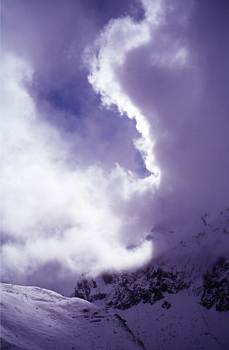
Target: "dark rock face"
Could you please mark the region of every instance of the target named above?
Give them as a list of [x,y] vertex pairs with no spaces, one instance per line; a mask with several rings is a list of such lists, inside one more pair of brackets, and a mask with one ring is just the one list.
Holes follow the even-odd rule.
[[[73,296],[82,298],[91,302],[103,301],[104,306],[110,308],[124,310],[140,303],[140,302],[152,304],[166,297],[167,294],[175,294],[192,286],[191,280],[182,272],[166,271],[160,268],[154,269],[152,266],[145,269],[133,272],[112,275],[106,274],[96,281],[92,279],[81,279],[77,284]],[[229,311],[229,259],[225,257],[221,257],[216,261],[211,270],[205,273],[202,277],[202,284],[200,287],[200,304],[207,309],[214,307],[218,311]],[[172,306],[169,302],[164,301],[161,307],[168,309]]]
[[[110,304],[113,308],[122,309],[126,309],[141,302],[153,304],[157,301],[163,299],[165,293],[175,294],[181,290],[186,288],[189,286],[184,281],[179,273],[166,272],[160,269],[156,270],[148,269],[150,270],[144,272],[142,277],[142,273],[133,273],[132,276],[125,275],[120,278],[119,288],[117,288],[112,300],[111,300]],[[141,279],[145,280],[145,283],[139,283]]]
[[106,275],[106,280],[102,277],[106,285],[108,284],[112,286],[112,290],[108,293],[104,293],[94,280],[88,280],[84,279],[78,282],[73,296],[82,298],[92,302],[103,299],[106,306],[118,309],[127,309],[141,302],[146,303],[154,304],[155,302],[164,298],[165,293],[174,294],[188,287],[189,285],[185,280],[183,274],[179,272],[173,272],[163,271],[161,268],[155,270],[153,267],[139,271],[110,276]]
[[171,307],[171,303],[169,303],[169,302],[165,300],[162,305],[162,308],[167,309],[169,309]]
[[101,300],[105,298],[106,296],[106,294],[99,292],[93,294],[93,297],[91,294],[92,290],[98,287],[95,281],[93,280],[81,279],[81,280],[77,282],[77,285],[74,292],[73,296],[76,297],[87,300],[88,301],[92,301]]
[[229,259],[225,258],[226,257],[221,257],[215,264],[212,269],[212,270],[207,272],[203,277],[203,291],[201,299],[201,304],[205,307],[209,309],[215,307],[217,311],[229,311]]

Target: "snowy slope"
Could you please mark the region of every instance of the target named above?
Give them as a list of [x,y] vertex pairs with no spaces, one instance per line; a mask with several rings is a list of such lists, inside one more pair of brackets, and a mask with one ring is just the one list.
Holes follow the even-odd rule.
[[166,300],[171,305],[168,310],[164,307],[165,303],[164,299],[152,305],[141,303],[133,307],[119,312],[127,321],[132,330],[143,340],[147,350],[176,350],[180,349],[193,350],[229,350],[229,313],[218,312],[215,310],[208,310],[196,302],[196,298],[191,294],[189,290],[186,290],[174,295],[167,295]]
[[1,349],[28,350],[47,350],[51,349],[60,350],[71,350],[73,349],[82,350],[86,349],[111,350],[141,349],[143,346],[124,324],[118,316],[112,316],[90,303],[78,298],[66,298],[54,292],[35,287],[28,287],[5,284],[1,284],[1,331],[2,345]]

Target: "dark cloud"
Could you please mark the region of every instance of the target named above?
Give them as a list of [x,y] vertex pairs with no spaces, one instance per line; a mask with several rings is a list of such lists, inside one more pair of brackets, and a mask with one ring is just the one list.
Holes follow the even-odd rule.
[[[176,5],[171,12],[167,10],[166,21],[152,37],[151,43],[130,52],[119,73],[125,91],[151,121],[156,142],[154,152],[157,161],[162,173],[161,187],[158,202],[164,201],[163,219],[171,220],[175,214],[176,220],[185,219],[206,210],[213,210],[227,205],[229,198],[229,159],[227,155],[229,150],[229,139],[227,135],[229,128],[229,107],[227,95],[229,80],[228,70],[229,50],[228,39],[229,25],[227,20],[229,7],[227,2],[209,1],[211,2],[193,2],[191,6],[184,9]],[[184,47],[187,51],[187,63],[182,66],[170,63],[174,58],[174,53],[178,46]],[[160,205],[157,218],[162,213]],[[153,206],[157,205],[153,199]],[[170,217],[167,212],[172,212]]]

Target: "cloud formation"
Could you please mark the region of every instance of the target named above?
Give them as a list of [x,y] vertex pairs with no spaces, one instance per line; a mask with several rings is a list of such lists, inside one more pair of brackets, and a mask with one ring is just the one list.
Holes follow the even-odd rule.
[[[53,1],[40,2],[35,5],[25,0],[19,3],[10,0],[4,3],[3,14],[4,43],[1,61],[1,133],[0,144],[1,154],[0,213],[1,219],[3,276],[5,280],[50,286],[49,275],[53,274],[54,288],[60,289],[64,280],[73,280],[78,273],[98,273],[106,269],[120,269],[138,265],[157,255],[164,246],[169,249],[182,239],[188,240],[198,226],[203,213],[220,209],[228,204],[229,188],[228,180],[229,174],[228,108],[227,88],[229,80],[227,65],[229,53],[227,42],[228,23],[226,5],[212,2],[211,6],[187,1],[151,0],[117,2],[81,1],[56,2],[56,10],[53,14]],[[168,228],[172,228],[175,234],[168,239]],[[147,238],[152,228],[153,245]],[[221,12],[220,21],[213,14]]]
[[[225,60],[228,55],[228,45],[224,44],[219,51],[217,42],[221,41],[225,43],[226,37],[222,28],[226,26],[228,33],[228,26],[222,12],[228,13],[228,8],[224,2],[217,9],[217,3],[213,2],[212,6],[194,3],[189,7],[178,1],[172,7],[168,0],[164,5],[166,19],[152,38],[149,44],[130,53],[119,75],[123,88],[131,99],[148,117],[154,137],[154,155],[161,172],[161,179],[160,188],[152,205],[152,210],[159,221],[174,222],[183,221],[192,226],[192,222],[205,211],[214,211],[227,205],[229,197],[228,177],[229,173],[229,164],[227,154],[229,147],[227,134],[228,126],[228,105],[225,94],[228,78]],[[221,12],[221,23],[214,15],[215,11]]]
[[[110,21],[97,40],[90,64],[91,72],[89,80],[96,92],[100,94],[102,103],[105,107],[116,106],[120,114],[135,120],[140,139],[135,140],[135,145],[142,155],[145,166],[150,175],[140,180],[148,189],[152,186],[151,196],[146,197],[145,207],[150,207],[150,216],[145,220],[174,227],[180,232],[173,238],[175,244],[181,239],[187,239],[200,225],[200,217],[206,212],[215,213],[228,205],[229,195],[228,183],[229,165],[227,154],[229,150],[229,143],[226,134],[229,130],[228,119],[228,106],[223,89],[229,81],[227,73],[222,79],[221,71],[226,70],[224,55],[228,56],[228,45],[224,45],[223,54],[218,51],[215,39],[224,40],[217,19],[212,35],[196,37],[201,32],[199,16],[208,28],[213,24],[208,19],[208,10],[212,14],[213,9],[192,2],[142,1],[145,15],[141,21],[136,22],[130,16]],[[227,10],[223,4],[219,11]],[[209,55],[209,47],[214,54]],[[223,92],[219,98],[219,91]]]
[[145,2],[145,18],[140,22],[135,22],[131,17],[126,17],[110,21],[97,40],[95,46],[93,53],[89,52],[89,64],[90,70],[89,81],[96,92],[100,94],[104,106],[108,107],[115,105],[121,115],[125,115],[129,118],[135,120],[137,130],[141,137],[135,140],[135,146],[140,152],[144,160],[144,164],[150,175],[142,181],[143,186],[154,185],[159,184],[160,180],[160,172],[155,162],[153,151],[153,139],[150,124],[146,117],[128,95],[123,88],[116,71],[125,64],[128,53],[135,49],[147,44],[151,38],[151,31],[158,27],[160,24],[161,1],[156,1],[152,3]]
[[[121,237],[134,226],[127,214],[128,203],[138,190],[135,185],[135,179],[132,174],[117,166],[108,173],[98,166],[93,166],[85,168],[69,163],[68,146],[60,137],[59,132],[40,119],[33,100],[24,87],[25,81],[31,79],[32,70],[27,63],[11,55],[6,54],[2,61],[3,74],[1,79],[2,93],[1,110],[4,117],[1,121],[1,128],[2,132],[1,147],[4,151],[1,157],[1,219],[1,229],[3,233],[2,259],[4,267],[4,279],[12,273],[22,275],[36,271],[38,267],[53,262],[58,262],[65,268],[75,273],[85,272],[96,273],[105,269],[117,269],[131,267],[142,263],[151,257],[151,246],[149,242],[138,242],[135,249],[127,249]],[[119,209],[123,202],[123,211]]]

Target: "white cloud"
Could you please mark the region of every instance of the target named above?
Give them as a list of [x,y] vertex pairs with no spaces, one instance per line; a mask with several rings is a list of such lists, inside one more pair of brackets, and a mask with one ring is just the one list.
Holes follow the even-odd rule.
[[150,124],[147,118],[133,102],[123,88],[117,73],[117,69],[124,65],[128,53],[132,50],[140,47],[150,42],[152,30],[160,24],[161,2],[157,0],[154,3],[146,1],[144,3],[146,18],[139,23],[129,17],[121,18],[110,21],[98,38],[93,51],[88,53],[88,59],[90,70],[89,81],[96,92],[100,94],[103,105],[107,107],[113,105],[117,106],[120,114],[125,115],[129,118],[135,120],[137,130],[140,135],[139,139],[134,141],[135,146],[141,152],[146,168],[150,173],[149,177],[141,181],[144,188],[146,184],[153,186],[159,185],[160,179],[160,171],[155,161],[153,153],[153,148],[154,144]]
[[160,185],[160,181],[163,174],[155,158],[154,151],[154,137],[150,123],[153,119],[152,114],[149,119],[130,97],[121,80],[120,73],[126,62],[130,53],[135,49],[147,47],[150,49],[151,59],[152,66],[171,68],[181,68],[188,65],[188,50],[183,44],[173,40],[167,36],[160,37],[160,30],[166,22],[165,17],[166,13],[165,8],[165,2],[162,0],[142,0],[142,4],[145,11],[145,17],[141,22],[137,22],[133,19],[129,17],[120,18],[110,21],[99,36],[93,48],[87,52],[87,61],[89,65],[90,73],[88,79],[95,91],[100,94],[102,103],[105,107],[116,106],[120,114],[136,121],[136,129],[141,137],[133,141],[135,146],[142,156],[145,166],[150,175],[138,181],[139,188],[157,189]]
[[[16,57],[8,54],[3,57],[1,64],[1,118],[0,122],[1,132],[0,144],[1,154],[0,210],[1,222],[1,230],[3,234],[2,259],[5,279],[11,273],[25,276],[28,271],[34,271],[43,265],[55,261],[73,272],[98,272],[102,270],[112,268],[116,269],[139,265],[151,257],[152,248],[149,242],[137,241],[138,247],[132,250],[126,249],[123,238],[130,225],[134,235],[134,221],[131,216],[128,211],[129,201],[139,192],[138,179],[117,165],[110,173],[104,171],[101,167],[95,166],[87,168],[75,167],[67,162],[69,157],[67,143],[62,140],[58,132],[40,118],[32,97],[28,94],[24,83],[31,78],[32,70],[27,63]],[[135,243],[137,238],[132,236]]]

